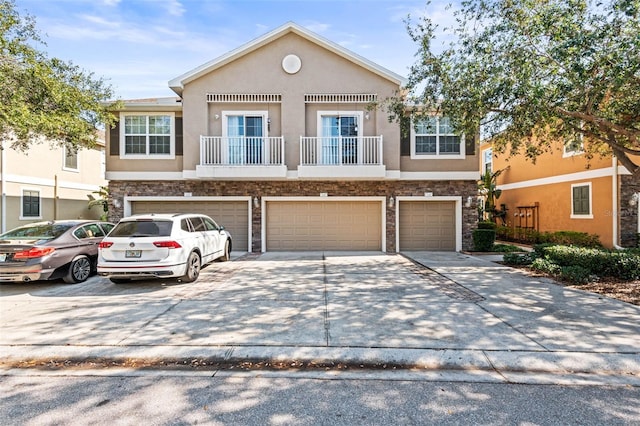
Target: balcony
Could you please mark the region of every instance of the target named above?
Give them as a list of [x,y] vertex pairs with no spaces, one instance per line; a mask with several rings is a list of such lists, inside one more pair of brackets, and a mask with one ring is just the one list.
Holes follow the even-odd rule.
[[196,175],[200,178],[232,178],[236,179],[251,178],[285,178],[287,173],[286,167],[284,163],[284,137],[246,137],[242,136],[234,137],[200,136],[200,163],[196,168]]
[[298,168],[298,177],[305,178],[360,179],[384,178],[386,173],[383,158],[382,146],[383,140],[382,136],[366,136],[362,137],[350,136],[346,137],[340,136],[333,137],[300,137],[300,164]]

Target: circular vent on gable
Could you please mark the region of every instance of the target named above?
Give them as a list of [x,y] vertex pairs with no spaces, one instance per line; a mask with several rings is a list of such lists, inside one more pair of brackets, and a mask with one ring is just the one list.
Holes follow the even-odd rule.
[[285,56],[282,62],[282,66],[283,70],[289,74],[294,74],[298,72],[301,68],[301,59],[297,55],[293,54],[288,54],[290,55]]

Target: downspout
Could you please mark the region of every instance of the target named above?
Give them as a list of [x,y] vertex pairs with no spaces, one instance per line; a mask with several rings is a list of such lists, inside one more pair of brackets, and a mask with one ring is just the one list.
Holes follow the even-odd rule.
[[614,248],[619,250],[624,248],[618,245],[618,235],[619,231],[618,216],[618,162],[617,158],[614,154],[612,157],[612,204],[612,245]]
[[54,187],[53,208],[53,221],[57,220],[58,214],[58,176],[54,174]]
[[6,213],[7,209],[6,204],[5,178],[6,174],[5,142],[3,138],[0,144],[0,166],[1,170],[0,181],[1,205],[0,209],[1,209],[0,213],[1,227],[0,233],[6,232]]

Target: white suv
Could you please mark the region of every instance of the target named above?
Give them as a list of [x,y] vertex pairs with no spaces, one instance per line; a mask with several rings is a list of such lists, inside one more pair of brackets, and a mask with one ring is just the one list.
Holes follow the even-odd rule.
[[200,214],[145,214],[123,218],[99,244],[97,270],[99,275],[108,277],[113,283],[127,283],[133,278],[166,278],[177,277],[184,282],[194,282],[198,277],[202,266],[215,260],[228,261],[232,247],[231,235],[211,218]]

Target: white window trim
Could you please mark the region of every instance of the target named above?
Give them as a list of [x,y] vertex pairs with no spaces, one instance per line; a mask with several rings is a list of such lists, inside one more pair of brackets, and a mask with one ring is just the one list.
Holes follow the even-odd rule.
[[[464,159],[466,155],[465,135],[460,135],[460,154],[439,154],[439,143],[436,144],[437,153],[433,154],[422,154],[416,153],[416,146],[415,142],[416,136],[414,121],[412,117],[410,128],[411,159],[426,160],[435,160],[458,159]],[[439,127],[439,116],[437,125],[439,129]]]
[[[593,201],[592,190],[592,186],[591,182],[585,182],[581,183],[573,184],[572,183],[570,192],[571,212],[570,219],[593,219],[593,207],[592,205]],[[589,191],[589,214],[585,215],[586,214],[574,214],[573,189],[576,187],[583,187],[588,185]]]
[[[120,159],[134,159],[132,160],[147,159],[170,160],[175,159],[175,113],[171,112],[121,112],[120,115],[120,154]],[[170,116],[170,154],[125,154],[125,116]]]
[[[493,173],[493,157],[492,148],[488,148],[481,151],[482,167],[482,173],[480,174],[484,175],[486,172],[486,164],[491,164],[491,169]],[[485,161],[485,158],[488,151],[490,156],[490,160],[489,162]]]
[[583,155],[584,153],[583,145],[581,145],[581,149],[570,151],[567,150],[567,144],[563,144],[563,158],[568,158],[576,156]]
[[[363,123],[364,115],[363,111],[350,111],[344,110],[340,111],[334,110],[317,110],[316,127],[317,143],[316,152],[321,153],[322,151],[323,136],[322,133],[323,129],[322,122],[322,118],[326,116],[333,117],[356,117],[357,121],[357,137],[359,141],[361,140],[363,133]],[[362,142],[357,142],[359,144]]]
[[76,156],[77,156],[76,160],[77,164],[76,168],[67,167],[66,165],[67,151],[67,147],[63,145],[62,154],[63,158],[62,159],[62,163],[63,167],[61,168],[65,171],[74,172],[79,172],[80,168],[80,149],[78,148],[76,152]]
[[317,124],[316,134],[318,138],[322,138],[322,117],[327,116],[356,116],[358,121],[358,132],[357,136],[358,138],[362,137],[363,127],[363,123],[364,113],[361,111],[349,111],[341,110],[343,111],[329,110],[321,110],[317,112],[317,117],[316,126]]
[[[41,189],[37,188],[29,187],[20,187],[20,215],[19,220],[31,220],[42,219],[43,206],[42,201],[42,194]],[[24,216],[24,210],[23,212],[24,202],[24,192],[26,191],[38,192],[39,214],[40,212],[39,216]]]

